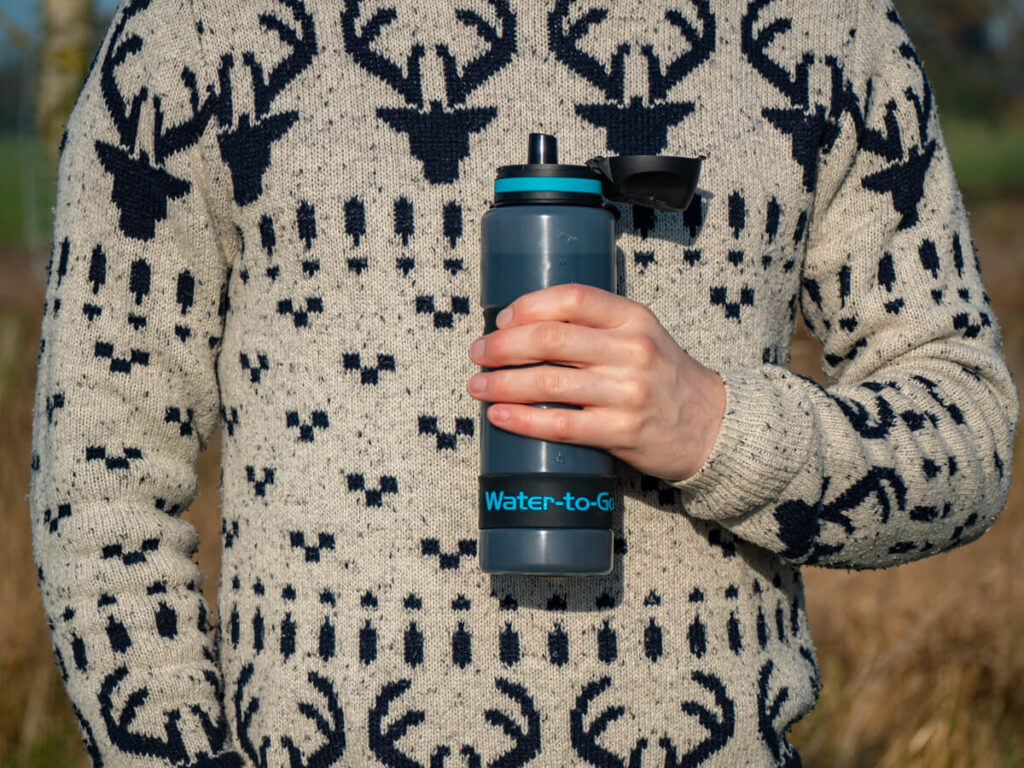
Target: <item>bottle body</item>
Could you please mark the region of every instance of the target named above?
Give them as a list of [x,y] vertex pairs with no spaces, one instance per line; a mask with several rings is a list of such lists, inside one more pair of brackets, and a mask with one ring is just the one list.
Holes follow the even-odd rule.
[[[609,573],[613,562],[612,514],[614,510],[614,459],[607,452],[592,447],[533,439],[496,427],[485,417],[489,402],[481,402],[480,530],[479,561],[484,572],[577,575]],[[606,208],[598,206],[555,204],[520,204],[490,208],[481,219],[481,297],[486,333],[493,332],[495,314],[524,293],[563,283],[581,283],[616,292],[614,215]],[[581,406],[558,403],[537,403],[533,407],[545,408]]]

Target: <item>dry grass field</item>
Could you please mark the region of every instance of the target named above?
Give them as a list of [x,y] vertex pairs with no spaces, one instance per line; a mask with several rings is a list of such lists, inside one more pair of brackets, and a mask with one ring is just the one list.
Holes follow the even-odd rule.
[[[791,734],[809,768],[1008,768],[1024,765],[1024,572],[1024,473],[1017,471],[1006,511],[988,535],[963,548],[895,569],[860,573],[805,569],[809,607],[825,688],[818,706]],[[62,768],[88,765],[55,665],[32,564],[27,500],[30,465],[31,409],[43,290],[18,253],[0,253],[0,414],[3,439],[0,454],[0,767]],[[1005,354],[1019,382],[1024,382],[1024,200],[972,205],[972,230],[979,247],[983,276],[1002,330]],[[200,494],[186,515],[201,531],[200,564],[208,575],[203,591],[213,606],[220,547],[218,508],[219,440],[215,440],[199,460]],[[820,348],[800,325],[795,341],[792,369],[821,381]],[[1021,457],[1024,441],[1018,440],[1015,456]]]

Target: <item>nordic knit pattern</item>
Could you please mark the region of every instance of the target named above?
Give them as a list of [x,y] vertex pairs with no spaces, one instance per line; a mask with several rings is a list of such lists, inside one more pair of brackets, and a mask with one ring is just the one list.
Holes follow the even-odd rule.
[[[679,0],[675,2],[258,0],[123,0],[90,69],[63,140],[35,403],[30,498],[39,581],[57,658],[95,766],[495,766],[798,766],[785,731],[812,708],[820,685],[800,581],[801,564],[877,569],[971,542],[995,521],[1008,495],[1019,406],[922,65],[888,0]],[[470,342],[484,332],[479,302],[479,223],[491,200],[496,167],[523,161],[529,131],[556,134],[562,162],[579,163],[597,154],[657,153],[707,157],[695,202],[681,215],[620,203],[618,293],[649,306],[682,348],[724,377],[728,404],[714,450],[698,474],[673,486],[618,461],[614,572],[605,578],[488,577],[476,565],[480,404],[467,394]],[[195,458],[218,427],[222,438],[223,562],[216,633],[201,599],[195,529],[179,517],[196,494]],[[787,370],[797,309],[823,346],[828,389]]]

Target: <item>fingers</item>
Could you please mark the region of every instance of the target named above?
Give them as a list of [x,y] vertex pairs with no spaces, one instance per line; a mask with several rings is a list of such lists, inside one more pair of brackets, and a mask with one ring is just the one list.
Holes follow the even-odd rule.
[[575,365],[622,365],[638,353],[643,354],[638,348],[644,343],[631,336],[614,336],[606,330],[556,321],[542,321],[495,331],[481,338],[471,347],[470,356],[478,365],[495,368],[511,365],[523,365],[545,361]]
[[489,408],[487,414],[492,423],[505,430],[536,439],[602,448],[606,450],[614,449],[623,442],[630,429],[620,424],[620,419],[614,412],[604,408],[592,408],[581,410],[562,408],[544,408],[525,405],[503,403]]
[[[509,305],[497,318],[500,329],[547,320],[566,322],[598,328],[615,328],[644,317],[649,311],[645,306],[622,296],[593,286],[577,283],[567,283],[548,287],[522,295]],[[504,313],[511,311],[510,316]]]
[[476,375],[468,382],[468,391],[475,398],[492,402],[511,403],[543,403],[550,402],[574,404],[582,406],[615,406],[621,408],[638,407],[647,396],[642,380],[619,380],[597,375],[588,370],[557,366],[537,366],[535,367],[498,370]]

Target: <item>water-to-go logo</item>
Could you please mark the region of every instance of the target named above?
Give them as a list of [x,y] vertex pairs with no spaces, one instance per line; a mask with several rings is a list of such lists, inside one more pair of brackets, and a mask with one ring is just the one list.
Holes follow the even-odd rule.
[[520,510],[547,511],[551,506],[560,507],[567,510],[586,511],[594,507],[602,511],[613,511],[615,503],[612,494],[605,492],[599,493],[595,498],[579,495],[575,495],[568,491],[559,499],[549,495],[532,495],[521,491],[516,494],[507,494],[502,491],[484,491],[486,507],[488,511],[501,509],[513,511]]

